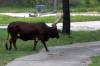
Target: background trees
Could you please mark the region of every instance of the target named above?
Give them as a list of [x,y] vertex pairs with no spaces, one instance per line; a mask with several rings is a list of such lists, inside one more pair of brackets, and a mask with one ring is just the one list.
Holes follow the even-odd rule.
[[[15,4],[17,6],[17,5],[34,6],[35,4],[41,4],[42,3],[42,4],[50,4],[50,3],[52,4],[54,2],[54,0],[0,0],[0,5],[14,5]],[[85,5],[94,5],[95,6],[100,4],[100,0],[69,0],[70,1],[70,5],[74,7],[74,6],[79,6],[79,5],[81,6],[84,5],[85,6]],[[62,0],[57,0],[57,4],[59,4],[61,6],[61,2],[62,2]],[[52,6],[52,5],[51,6]]]
[[[19,7],[17,6],[24,7],[29,7],[36,8],[34,7],[38,4],[44,4],[46,7],[46,9],[50,9],[49,10],[54,8],[54,4],[54,0],[0,0],[0,7],[4,6],[2,7],[7,6],[7,7],[9,6],[13,6],[17,7],[15,6]],[[98,7],[99,6],[100,8],[99,4],[100,6],[100,0],[69,0],[71,8],[77,8],[75,7],[80,8],[84,7],[82,8],[87,7],[88,8],[89,7]],[[59,10],[62,9],[62,0],[56,0],[57,2],[56,6],[57,6],[55,9]],[[99,8],[97,8],[97,9],[98,9]]]

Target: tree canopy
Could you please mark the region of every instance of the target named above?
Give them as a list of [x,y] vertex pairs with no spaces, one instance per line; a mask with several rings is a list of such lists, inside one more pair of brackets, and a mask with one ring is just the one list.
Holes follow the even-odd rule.
[[[43,4],[47,5],[52,6],[52,5],[54,2],[54,0],[0,0],[0,6],[6,6],[10,5],[21,6],[35,6],[37,4]],[[79,7],[79,5],[82,6],[93,6],[100,5],[100,0],[68,0],[70,1],[70,5],[71,7],[75,7],[75,6]],[[57,6],[61,7],[61,6],[62,2],[61,4],[62,0],[57,0]]]

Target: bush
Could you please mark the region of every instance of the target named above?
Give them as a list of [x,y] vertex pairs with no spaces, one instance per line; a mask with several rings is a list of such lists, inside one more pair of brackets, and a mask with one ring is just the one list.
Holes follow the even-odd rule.
[[87,7],[96,6],[100,4],[100,0],[70,0],[70,6],[73,7],[83,7],[81,6]]

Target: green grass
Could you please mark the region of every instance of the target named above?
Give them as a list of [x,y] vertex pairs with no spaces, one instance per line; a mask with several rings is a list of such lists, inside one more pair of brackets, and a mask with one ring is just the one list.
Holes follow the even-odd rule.
[[[45,17],[34,17],[24,18],[20,18],[7,16],[0,15],[0,24],[9,24],[11,22],[16,21],[20,21],[33,22],[40,22],[53,23],[55,21],[56,21],[57,18],[53,16]],[[100,21],[100,17],[98,16],[71,16],[71,22],[76,22],[89,21]]]
[[100,21],[100,17],[98,16],[71,16],[71,22],[77,22],[90,21]]
[[[15,59],[16,58],[27,55],[36,53],[37,52],[41,49],[45,47],[40,43],[42,42],[39,42],[37,46],[36,51],[32,51],[33,43],[33,41],[25,41],[27,42],[20,40],[18,40],[17,43],[18,50],[16,52],[15,50],[9,51],[5,50],[5,42],[7,35],[7,34],[6,30],[0,29],[0,66],[3,66],[9,62]],[[57,46],[58,46],[70,44],[82,42],[96,41],[100,40],[100,36],[97,35],[100,35],[100,31],[91,31],[89,32],[71,32],[71,34],[72,38],[68,38],[68,36],[64,34],[60,33],[60,38],[58,39],[51,39],[47,42],[47,46],[54,46],[52,47]]]
[[94,6],[88,7],[84,6],[80,6],[78,7],[74,7],[70,8],[70,11],[73,12],[100,12],[100,6]]
[[26,12],[27,13],[31,12],[35,12],[34,8],[32,7],[26,7],[14,6],[6,6],[8,7],[4,6],[6,7],[0,6],[0,12],[3,13],[7,12],[8,13],[21,13]]
[[24,18],[20,18],[7,16],[0,16],[0,24],[7,24],[14,21],[20,21],[33,22],[46,22],[47,23],[54,22],[55,18],[53,17],[34,17]]
[[92,64],[89,64],[89,66],[100,66],[100,56],[95,56],[93,57],[92,58]]

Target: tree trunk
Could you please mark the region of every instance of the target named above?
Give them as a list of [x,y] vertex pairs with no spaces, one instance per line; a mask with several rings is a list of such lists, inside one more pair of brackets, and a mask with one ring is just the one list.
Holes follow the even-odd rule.
[[57,5],[57,0],[54,0],[54,6],[53,4],[54,8],[54,13],[56,11]]
[[70,35],[70,11],[69,4],[69,0],[62,0],[63,4],[63,28],[62,32],[64,33],[68,33],[66,34]]

